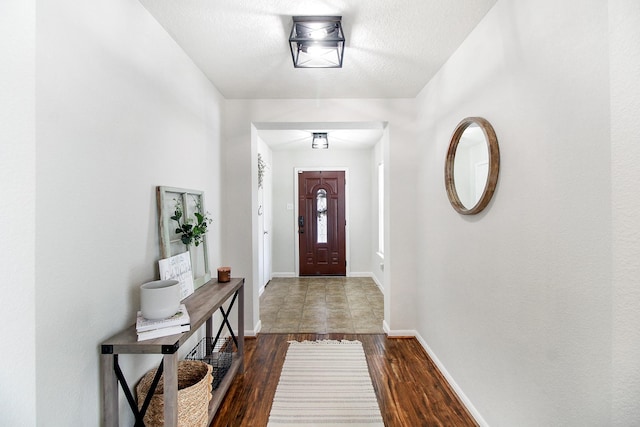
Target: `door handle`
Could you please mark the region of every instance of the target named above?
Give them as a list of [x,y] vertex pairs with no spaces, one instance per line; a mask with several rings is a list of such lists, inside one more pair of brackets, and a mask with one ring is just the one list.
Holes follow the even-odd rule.
[[299,216],[298,220],[299,228],[299,232],[300,234],[304,233],[304,216]]

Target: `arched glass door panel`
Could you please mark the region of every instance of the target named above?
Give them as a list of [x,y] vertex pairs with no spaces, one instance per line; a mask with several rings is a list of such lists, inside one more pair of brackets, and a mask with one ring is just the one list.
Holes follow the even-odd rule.
[[327,243],[327,219],[327,192],[323,189],[319,189],[316,194],[317,225],[317,243]]

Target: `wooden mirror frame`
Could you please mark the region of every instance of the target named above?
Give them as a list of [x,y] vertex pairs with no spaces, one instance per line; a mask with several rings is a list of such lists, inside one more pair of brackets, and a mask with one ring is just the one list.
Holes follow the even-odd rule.
[[[494,130],[492,126],[486,119],[479,117],[467,117],[458,124],[452,136],[446,158],[445,167],[445,184],[448,197],[451,204],[456,211],[463,215],[473,215],[482,211],[489,203],[495,190],[499,174],[500,156],[497,138]],[[461,202],[455,187],[454,170],[454,166],[456,151],[461,137],[466,129],[475,122],[482,130],[487,144],[489,164],[488,167],[488,174],[483,193],[477,203],[473,207],[468,208]]]

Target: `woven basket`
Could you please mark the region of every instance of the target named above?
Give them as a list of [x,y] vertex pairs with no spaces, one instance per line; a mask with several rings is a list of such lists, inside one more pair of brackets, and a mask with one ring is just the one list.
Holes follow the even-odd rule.
[[[200,361],[178,361],[178,427],[208,427],[208,406],[211,399],[212,381],[212,366]],[[164,373],[160,380],[144,417],[145,426],[164,426]],[[136,387],[138,403],[138,408],[141,408],[150,388],[157,369],[153,369],[142,378]]]

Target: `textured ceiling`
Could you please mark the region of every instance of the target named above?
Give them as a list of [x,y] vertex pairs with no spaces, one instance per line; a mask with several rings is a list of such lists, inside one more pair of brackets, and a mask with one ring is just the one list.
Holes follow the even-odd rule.
[[[412,98],[416,96],[497,0],[179,0],[139,0],[177,42],[227,99],[314,98]],[[343,69],[297,69],[293,67],[288,42],[293,15],[341,15],[346,39]]]

